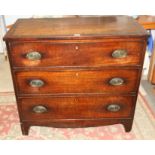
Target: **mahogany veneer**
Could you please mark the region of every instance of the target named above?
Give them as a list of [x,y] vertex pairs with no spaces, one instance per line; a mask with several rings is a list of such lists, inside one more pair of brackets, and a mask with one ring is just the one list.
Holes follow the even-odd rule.
[[133,19],[127,16],[103,16],[101,17],[89,17],[69,18],[47,19],[19,19],[9,31],[4,38],[6,42],[16,96],[18,109],[21,123],[22,133],[27,136],[30,126],[36,125],[41,126],[64,127],[85,127],[106,125],[110,125],[120,123],[124,125],[126,131],[131,131],[133,120],[143,63],[145,52],[147,38],[147,34],[143,28]]

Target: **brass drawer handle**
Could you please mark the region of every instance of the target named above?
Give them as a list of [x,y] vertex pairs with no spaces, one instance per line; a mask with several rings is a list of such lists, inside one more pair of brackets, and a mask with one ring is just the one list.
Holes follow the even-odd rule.
[[29,84],[30,84],[31,87],[42,87],[44,85],[44,81],[37,79],[33,80],[31,80]]
[[26,54],[26,58],[33,61],[38,60],[40,60],[42,56],[41,55],[39,52],[35,51],[31,52],[30,52]]
[[116,104],[111,104],[107,106],[107,110],[111,112],[116,112],[120,111],[121,108],[120,105]]
[[126,50],[124,50],[118,49],[120,50],[116,50],[112,53],[112,57],[115,58],[123,58],[127,57],[127,53],[128,54]]
[[39,113],[43,113],[47,112],[47,108],[44,106],[38,105],[40,106],[34,106],[33,108],[33,112],[37,113],[41,114]]
[[110,85],[115,86],[123,85],[124,83],[124,79],[120,78],[116,77],[118,78],[113,78],[109,81]]

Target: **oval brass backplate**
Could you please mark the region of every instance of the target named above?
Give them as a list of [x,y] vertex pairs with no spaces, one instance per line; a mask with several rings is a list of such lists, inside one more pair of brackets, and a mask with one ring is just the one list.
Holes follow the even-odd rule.
[[110,85],[115,86],[123,85],[124,83],[124,79],[117,77],[116,78],[112,78],[109,82]]
[[31,52],[30,52],[26,54],[26,58],[33,61],[38,60],[40,60],[42,56],[41,55],[39,52],[35,51]]
[[111,112],[116,112],[120,111],[121,108],[119,104],[111,104],[107,106],[107,110]]
[[31,80],[30,83],[29,83],[31,87],[42,87],[44,85],[44,81],[43,81],[39,79],[33,79],[35,80]]
[[40,106],[34,106],[32,110],[34,111],[32,112],[39,113],[43,113],[47,112],[47,108],[44,106],[38,105]]
[[120,50],[116,50],[112,53],[112,57],[115,58],[123,58],[127,57],[128,52],[126,51],[128,50],[124,50],[118,49]]

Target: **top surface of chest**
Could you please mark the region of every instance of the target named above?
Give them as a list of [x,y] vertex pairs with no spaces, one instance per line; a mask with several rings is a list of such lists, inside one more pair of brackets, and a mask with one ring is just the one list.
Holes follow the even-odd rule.
[[111,37],[133,37],[146,36],[146,32],[132,17],[126,16],[102,16],[98,17],[88,17],[66,18],[56,18],[28,19],[19,19],[10,30],[6,35],[3,40],[9,40],[14,39],[12,40],[21,39],[78,39],[82,39],[94,37],[98,38]]

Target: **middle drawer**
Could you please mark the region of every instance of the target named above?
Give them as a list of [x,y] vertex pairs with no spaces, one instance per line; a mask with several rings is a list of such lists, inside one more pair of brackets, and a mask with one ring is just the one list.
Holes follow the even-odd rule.
[[139,73],[140,70],[136,69],[106,69],[102,70],[77,70],[55,71],[24,71],[20,72],[20,71],[15,72],[15,75],[17,83],[17,88],[18,94],[44,94],[65,93],[119,93],[126,93],[135,92],[137,88]]

